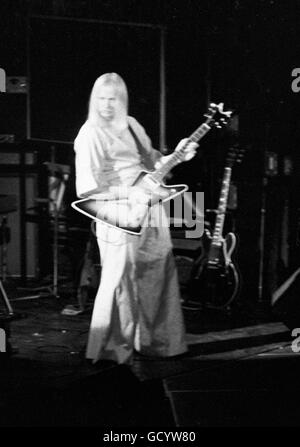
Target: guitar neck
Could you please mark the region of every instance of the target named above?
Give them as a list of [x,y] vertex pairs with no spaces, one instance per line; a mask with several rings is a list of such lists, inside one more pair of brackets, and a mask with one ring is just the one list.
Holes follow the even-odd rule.
[[229,167],[225,167],[222,183],[221,190],[218,207],[216,219],[215,226],[212,238],[212,245],[219,246],[221,242],[222,237],[226,211],[228,198],[229,189],[231,177],[231,173],[232,169]]
[[184,153],[189,143],[194,142],[198,142],[211,128],[207,123],[203,123],[201,126],[200,125],[187,140],[186,142],[180,149],[173,152],[167,162],[150,174],[155,180],[160,182],[173,168],[174,167],[182,162],[184,158]]

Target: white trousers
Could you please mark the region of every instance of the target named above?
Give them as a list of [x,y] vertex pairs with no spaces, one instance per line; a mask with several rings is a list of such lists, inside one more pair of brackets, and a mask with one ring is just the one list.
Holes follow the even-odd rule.
[[[144,228],[141,236],[132,235],[97,222],[97,239],[100,251],[102,267],[100,284],[95,300],[89,333],[86,357],[96,362],[100,359],[109,359],[121,363],[130,362],[134,350],[146,355],[157,356],[172,356],[184,353],[187,349],[185,341],[185,333],[176,268],[173,256],[169,228],[165,226],[151,227]],[[154,212],[154,219],[159,216],[159,204]]]

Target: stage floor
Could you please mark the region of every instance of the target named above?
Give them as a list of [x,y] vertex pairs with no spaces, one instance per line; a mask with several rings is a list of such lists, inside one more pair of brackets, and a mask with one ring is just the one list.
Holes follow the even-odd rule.
[[272,315],[247,313],[240,309],[231,314],[213,310],[202,311],[184,307],[189,352],[185,355],[169,359],[155,359],[136,355],[132,366],[116,366],[109,362],[100,362],[94,366],[85,361],[84,354],[91,313],[91,309],[83,314],[67,316],[61,313],[67,303],[64,299],[50,298],[41,298],[29,300],[14,300],[12,304],[18,317],[10,322],[12,355],[0,354],[0,395],[0,426],[75,426],[156,427],[163,426],[176,427],[245,426],[286,426],[297,425],[300,415],[299,405],[300,393],[299,377],[300,371],[300,353],[293,352],[291,332],[281,321],[276,321]]

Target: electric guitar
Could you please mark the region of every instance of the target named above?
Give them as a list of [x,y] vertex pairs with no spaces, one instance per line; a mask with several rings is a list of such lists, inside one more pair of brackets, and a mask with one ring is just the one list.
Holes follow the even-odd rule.
[[165,202],[172,199],[186,191],[189,187],[185,184],[173,185],[165,185],[162,180],[171,169],[180,163],[184,161],[185,151],[189,143],[198,141],[206,135],[212,127],[220,127],[228,122],[231,115],[231,111],[223,112],[223,103],[217,104],[212,103],[205,115],[206,121],[197,128],[180,149],[174,151],[165,163],[153,171],[141,171],[135,180],[132,185],[149,194],[151,198],[147,204],[131,204],[127,197],[122,198],[122,194],[118,195],[111,193],[105,193],[98,195],[96,199],[91,197],[78,200],[70,205],[76,210],[90,218],[114,227],[131,234],[140,235],[150,207],[159,202]]
[[203,249],[199,258],[195,260],[194,264],[191,270],[190,291],[193,300],[196,300],[205,307],[216,308],[225,308],[229,306],[239,293],[241,279],[239,270],[231,258],[236,247],[237,237],[233,232],[229,232],[224,238],[223,233],[232,169],[234,162],[240,162],[244,151],[235,147],[230,149],[225,165],[215,223],[213,231],[205,230],[203,237]]

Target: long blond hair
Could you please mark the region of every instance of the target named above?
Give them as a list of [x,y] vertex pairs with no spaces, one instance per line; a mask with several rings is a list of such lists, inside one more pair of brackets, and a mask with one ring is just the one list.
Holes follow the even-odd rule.
[[101,87],[106,86],[111,86],[115,89],[116,93],[124,107],[120,110],[119,115],[116,119],[120,124],[126,119],[128,111],[128,92],[127,87],[124,81],[121,76],[116,73],[105,73],[96,79],[90,95],[88,113],[88,120],[91,124],[96,125],[102,125],[103,121],[100,117],[97,110],[97,95]]

